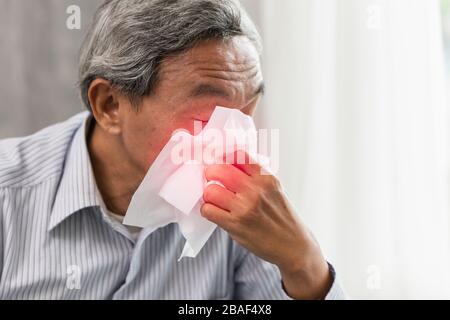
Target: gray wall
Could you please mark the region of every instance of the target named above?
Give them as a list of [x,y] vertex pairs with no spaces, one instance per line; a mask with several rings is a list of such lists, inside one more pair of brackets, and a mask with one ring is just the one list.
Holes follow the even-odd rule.
[[[27,135],[50,124],[61,121],[78,112],[84,110],[79,98],[76,88],[77,72],[77,59],[80,45],[95,10],[103,0],[0,0],[0,138]],[[68,16],[66,10],[69,5],[78,5],[81,9],[81,17],[82,25],[81,30],[70,30],[66,28],[66,20]],[[247,0],[243,2],[252,12],[257,6],[257,0]]]
[[[85,0],[0,0],[0,138],[29,134],[48,125],[65,119],[83,109],[76,90],[77,58],[80,45],[86,28],[99,1]],[[66,25],[66,8],[72,4],[80,5],[82,12],[82,30],[67,30]]]

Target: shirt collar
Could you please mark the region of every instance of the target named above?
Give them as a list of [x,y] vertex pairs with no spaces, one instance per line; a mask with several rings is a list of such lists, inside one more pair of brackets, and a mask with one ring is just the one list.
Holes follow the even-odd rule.
[[82,126],[76,131],[67,155],[62,175],[53,205],[48,230],[50,231],[71,215],[85,208],[92,207],[102,207],[104,204],[96,183],[87,146],[87,137],[90,129],[93,122],[92,115],[88,115],[84,120]]

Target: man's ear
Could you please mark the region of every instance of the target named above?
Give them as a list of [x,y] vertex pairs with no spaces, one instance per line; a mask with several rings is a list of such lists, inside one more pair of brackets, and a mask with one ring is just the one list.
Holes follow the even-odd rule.
[[117,135],[121,133],[121,126],[119,109],[120,93],[117,89],[113,87],[109,81],[101,78],[97,78],[92,81],[88,90],[88,97],[94,118],[99,126],[107,132],[114,135]]

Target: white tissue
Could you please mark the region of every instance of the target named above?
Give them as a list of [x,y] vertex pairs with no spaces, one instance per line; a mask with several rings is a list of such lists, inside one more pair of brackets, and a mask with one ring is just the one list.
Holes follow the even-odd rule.
[[[182,163],[174,163],[172,153],[175,147],[179,147],[182,140],[203,150],[210,148],[212,143],[219,143],[226,154],[243,148],[252,156],[256,156],[256,130],[252,118],[235,109],[216,107],[204,129],[198,135],[193,136],[184,131],[176,132],[162,150],[148,171],[140,186],[134,194],[124,219],[124,224],[134,226],[151,229],[151,232],[170,223],[177,223],[186,241],[184,248],[179,259],[186,257],[195,257],[215,230],[216,225],[201,216],[200,209],[203,203],[203,191],[207,183],[204,177],[204,169],[211,162],[204,159],[197,159],[193,156]],[[214,141],[209,133],[218,133],[232,139]],[[216,158],[222,158],[223,154],[216,154]]]

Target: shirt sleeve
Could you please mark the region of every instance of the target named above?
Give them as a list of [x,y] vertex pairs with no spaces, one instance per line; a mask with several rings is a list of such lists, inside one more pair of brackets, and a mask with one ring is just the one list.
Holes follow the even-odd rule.
[[333,280],[333,283],[328,293],[325,298],[325,300],[346,300],[347,296],[343,288],[340,284],[334,268],[330,263],[328,263]]
[[4,200],[4,195],[2,189],[0,189],[0,279],[2,274],[3,269],[3,265],[4,247],[4,228],[3,224],[4,216],[3,212]]
[[[283,289],[281,277],[278,267],[262,259],[247,251],[239,264],[236,268],[235,274],[234,293],[234,299],[251,300],[293,300]],[[328,300],[341,300],[347,298],[338,281],[333,267],[329,264],[331,273],[333,277],[333,284],[325,299]]]

